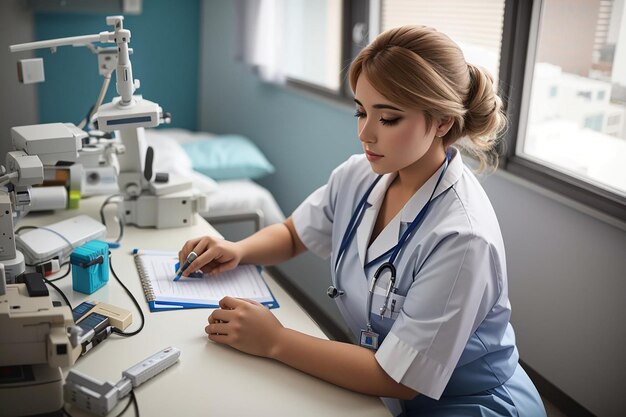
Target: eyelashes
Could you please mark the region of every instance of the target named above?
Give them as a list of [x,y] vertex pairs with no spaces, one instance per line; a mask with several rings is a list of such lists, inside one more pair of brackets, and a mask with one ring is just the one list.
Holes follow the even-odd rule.
[[[394,119],[386,119],[382,117],[380,117],[379,121],[382,125],[387,126],[392,126],[397,124],[402,118],[403,117],[399,117]],[[359,119],[365,117],[366,115],[364,112],[357,110],[354,115],[354,117],[359,118]]]
[[402,118],[390,119],[385,119],[381,117],[379,120],[384,126],[392,126],[397,124],[401,119]]

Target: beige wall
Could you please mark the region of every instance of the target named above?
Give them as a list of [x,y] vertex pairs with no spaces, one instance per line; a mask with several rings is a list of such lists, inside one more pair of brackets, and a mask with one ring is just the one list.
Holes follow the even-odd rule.
[[597,21],[600,4],[600,0],[546,0],[543,7],[536,61],[553,64],[560,67],[566,72],[583,76],[588,76],[592,65],[592,58]]

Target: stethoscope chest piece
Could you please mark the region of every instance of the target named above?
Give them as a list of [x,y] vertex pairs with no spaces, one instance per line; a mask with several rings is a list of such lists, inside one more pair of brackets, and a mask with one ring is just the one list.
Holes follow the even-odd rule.
[[330,298],[334,299],[345,294],[345,291],[339,289],[332,285],[330,286],[329,286],[327,290],[327,294]]

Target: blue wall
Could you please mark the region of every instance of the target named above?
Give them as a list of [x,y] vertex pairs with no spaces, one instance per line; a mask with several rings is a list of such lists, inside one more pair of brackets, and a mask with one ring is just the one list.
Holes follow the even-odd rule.
[[[216,133],[238,133],[246,136],[255,142],[276,168],[277,172],[258,181],[271,192],[287,216],[312,192],[327,181],[332,171],[352,154],[362,152],[357,133],[357,121],[353,116],[355,109],[354,104],[343,104],[328,100],[312,94],[264,83],[241,63],[234,60],[234,41],[237,35],[233,2],[218,0],[202,0],[200,114],[199,127],[203,130]],[[322,260],[309,252],[280,265],[280,270],[298,287],[303,291],[341,327],[343,322],[333,300],[326,296],[326,289],[330,283],[330,269],[328,260]]]
[[[124,26],[132,31],[130,47],[135,51],[131,56],[134,77],[140,79],[141,85],[135,94],[142,94],[146,99],[158,103],[164,110],[172,113],[172,126],[195,130],[197,126],[199,28],[200,0],[190,0],[174,2],[165,0],[149,0],[143,2],[143,12],[138,16],[125,16]],[[96,56],[86,48],[60,47],[54,55],[48,50],[41,50],[38,55],[44,58],[46,82],[38,85],[40,122],[79,122],[95,102],[99,93],[103,78],[98,73]],[[35,39],[40,40],[92,34],[113,29],[104,22],[107,14],[49,13],[36,13],[35,18]],[[108,102],[116,95],[114,75],[104,102]],[[101,44],[101,46],[111,46],[115,44]]]
[[234,60],[234,40],[237,36],[233,2],[217,0],[203,0],[201,68],[202,76],[200,105],[201,117],[199,125],[202,130],[218,133],[237,133],[247,136],[257,144],[276,168],[276,173],[259,181],[271,191],[286,214],[290,214],[300,202],[318,187],[326,182],[332,170],[352,154],[362,152],[357,135],[357,121],[353,116],[355,109],[354,104],[341,104],[307,93],[262,82],[243,64]]

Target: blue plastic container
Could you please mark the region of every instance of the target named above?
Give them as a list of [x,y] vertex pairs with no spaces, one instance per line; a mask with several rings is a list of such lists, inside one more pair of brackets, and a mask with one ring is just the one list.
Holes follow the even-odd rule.
[[75,249],[70,256],[70,262],[72,266],[72,272],[73,290],[87,294],[91,294],[105,285],[109,279],[109,260],[108,256],[109,248],[108,243],[97,240],[92,240]]

